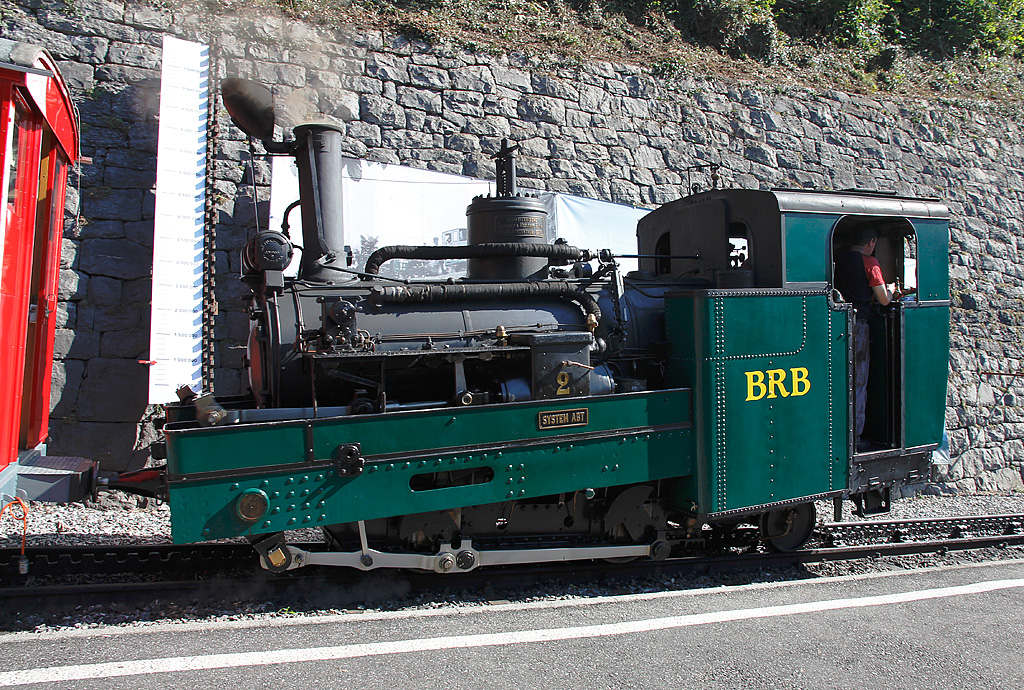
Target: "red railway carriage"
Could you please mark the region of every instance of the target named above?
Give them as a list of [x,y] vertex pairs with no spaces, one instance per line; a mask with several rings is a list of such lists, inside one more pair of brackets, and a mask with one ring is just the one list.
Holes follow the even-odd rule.
[[26,490],[20,486],[55,470],[58,475],[71,458],[42,460],[47,437],[57,289],[68,168],[79,156],[77,115],[67,87],[48,51],[36,46],[0,39],[0,131],[2,175],[0,214],[0,498],[18,495],[41,498],[40,491]]

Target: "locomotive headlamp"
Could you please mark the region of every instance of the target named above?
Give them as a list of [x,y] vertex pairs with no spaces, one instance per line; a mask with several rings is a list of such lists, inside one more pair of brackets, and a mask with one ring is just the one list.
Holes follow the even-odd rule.
[[237,499],[235,505],[235,511],[239,518],[246,522],[255,522],[263,517],[267,512],[269,505],[269,500],[265,492],[259,489],[247,489]]

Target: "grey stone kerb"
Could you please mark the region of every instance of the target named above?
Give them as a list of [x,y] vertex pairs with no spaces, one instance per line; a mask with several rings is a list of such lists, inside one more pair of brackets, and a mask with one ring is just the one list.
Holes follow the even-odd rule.
[[[983,374],[1021,370],[1020,326],[1024,320],[1021,222],[1024,182],[1020,125],[981,103],[952,104],[883,96],[875,98],[762,84],[738,85],[696,75],[667,82],[638,67],[600,62],[570,66],[513,55],[483,55],[420,45],[374,30],[333,31],[271,16],[254,19],[202,14],[198,6],[173,11],[126,2],[18,0],[3,14],[4,36],[46,45],[58,59],[81,111],[83,153],[93,159],[71,186],[61,267],[59,321],[54,369],[51,449],[100,457],[111,470],[140,464],[153,437],[146,401],[149,301],[160,47],[164,33],[211,44],[218,75],[254,78],[274,89],[286,125],[317,115],[343,127],[345,152],[354,157],[482,177],[493,177],[492,154],[504,136],[522,143],[521,183],[530,187],[640,205],[656,205],[685,195],[690,165],[717,162],[726,184],[748,187],[873,188],[944,199],[952,208],[952,359],[947,412],[952,458],[944,479],[962,490],[1020,488],[1024,453],[1024,379]],[[237,258],[254,218],[246,145],[220,113],[213,172],[217,206],[215,385],[221,394],[243,392],[243,346],[248,330]],[[269,196],[269,167],[261,160],[254,168],[261,213]]]

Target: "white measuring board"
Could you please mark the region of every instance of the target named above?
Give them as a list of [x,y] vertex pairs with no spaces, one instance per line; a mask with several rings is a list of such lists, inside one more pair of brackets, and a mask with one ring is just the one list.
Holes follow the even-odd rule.
[[203,265],[209,56],[208,46],[164,35],[160,97],[157,172],[155,203],[149,393],[149,404],[166,403],[176,399],[175,390],[183,384],[198,390],[201,385]]

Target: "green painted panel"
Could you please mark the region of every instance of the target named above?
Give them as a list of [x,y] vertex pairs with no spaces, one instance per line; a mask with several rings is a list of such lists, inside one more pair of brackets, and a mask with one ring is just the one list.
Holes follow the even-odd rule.
[[949,225],[946,219],[911,219],[917,234],[919,300],[949,300],[949,281],[948,258]]
[[[670,371],[674,381],[691,380],[694,387],[697,496],[693,497],[704,513],[732,510],[841,489],[847,485],[847,341],[845,313],[830,311],[826,295],[717,296],[694,293],[668,299],[666,317],[670,336],[688,323],[695,331],[693,350],[687,343],[673,350]],[[750,354],[741,354],[731,343],[757,342]]]
[[811,282],[827,280],[827,271],[831,260],[829,254],[829,234],[832,228],[838,221],[840,216],[832,214],[788,213],[783,215],[782,221],[785,244],[785,279],[789,282]]
[[[461,408],[442,408],[422,411],[352,416],[312,420],[315,458],[329,460],[338,444],[360,442],[363,456],[372,456],[423,451],[441,447],[476,446],[516,439],[555,437],[575,430],[557,429],[537,431],[537,413],[545,411],[586,407],[590,414],[586,432],[678,423],[688,418],[688,392],[661,393],[671,399],[674,404],[661,404],[649,394],[607,396]],[[192,427],[167,431],[168,467],[171,475],[187,475],[199,472],[221,471],[304,461],[306,420],[205,428]],[[675,408],[681,404],[682,414]]]
[[[235,470],[230,477],[201,478],[171,483],[172,533],[177,543],[253,534],[477,505],[685,475],[692,472],[692,438],[688,428],[690,413],[689,390],[666,391],[469,408],[400,413],[313,421],[315,457],[328,458],[339,443],[360,442],[369,465],[358,477],[342,477],[322,462],[308,468],[272,468],[277,459],[253,451],[256,438],[269,442],[278,433],[274,448],[288,446],[292,455],[305,449],[305,424],[273,423],[168,432],[169,465],[172,474],[209,471],[209,458],[216,456],[223,467]],[[416,474],[485,468],[490,467],[494,477],[486,483],[413,492],[409,481]],[[235,499],[249,488],[263,490],[270,499],[270,512],[255,524],[245,524],[234,514]],[[586,407],[590,418],[587,427],[538,430],[538,413]],[[564,438],[580,432],[608,432],[605,438]],[[667,425],[677,428],[642,433],[616,431]],[[404,453],[405,459],[390,461],[377,455]]]
[[904,366],[905,402],[905,445],[909,448],[940,442],[943,434],[949,358],[949,308],[942,305],[904,309],[905,362]]

